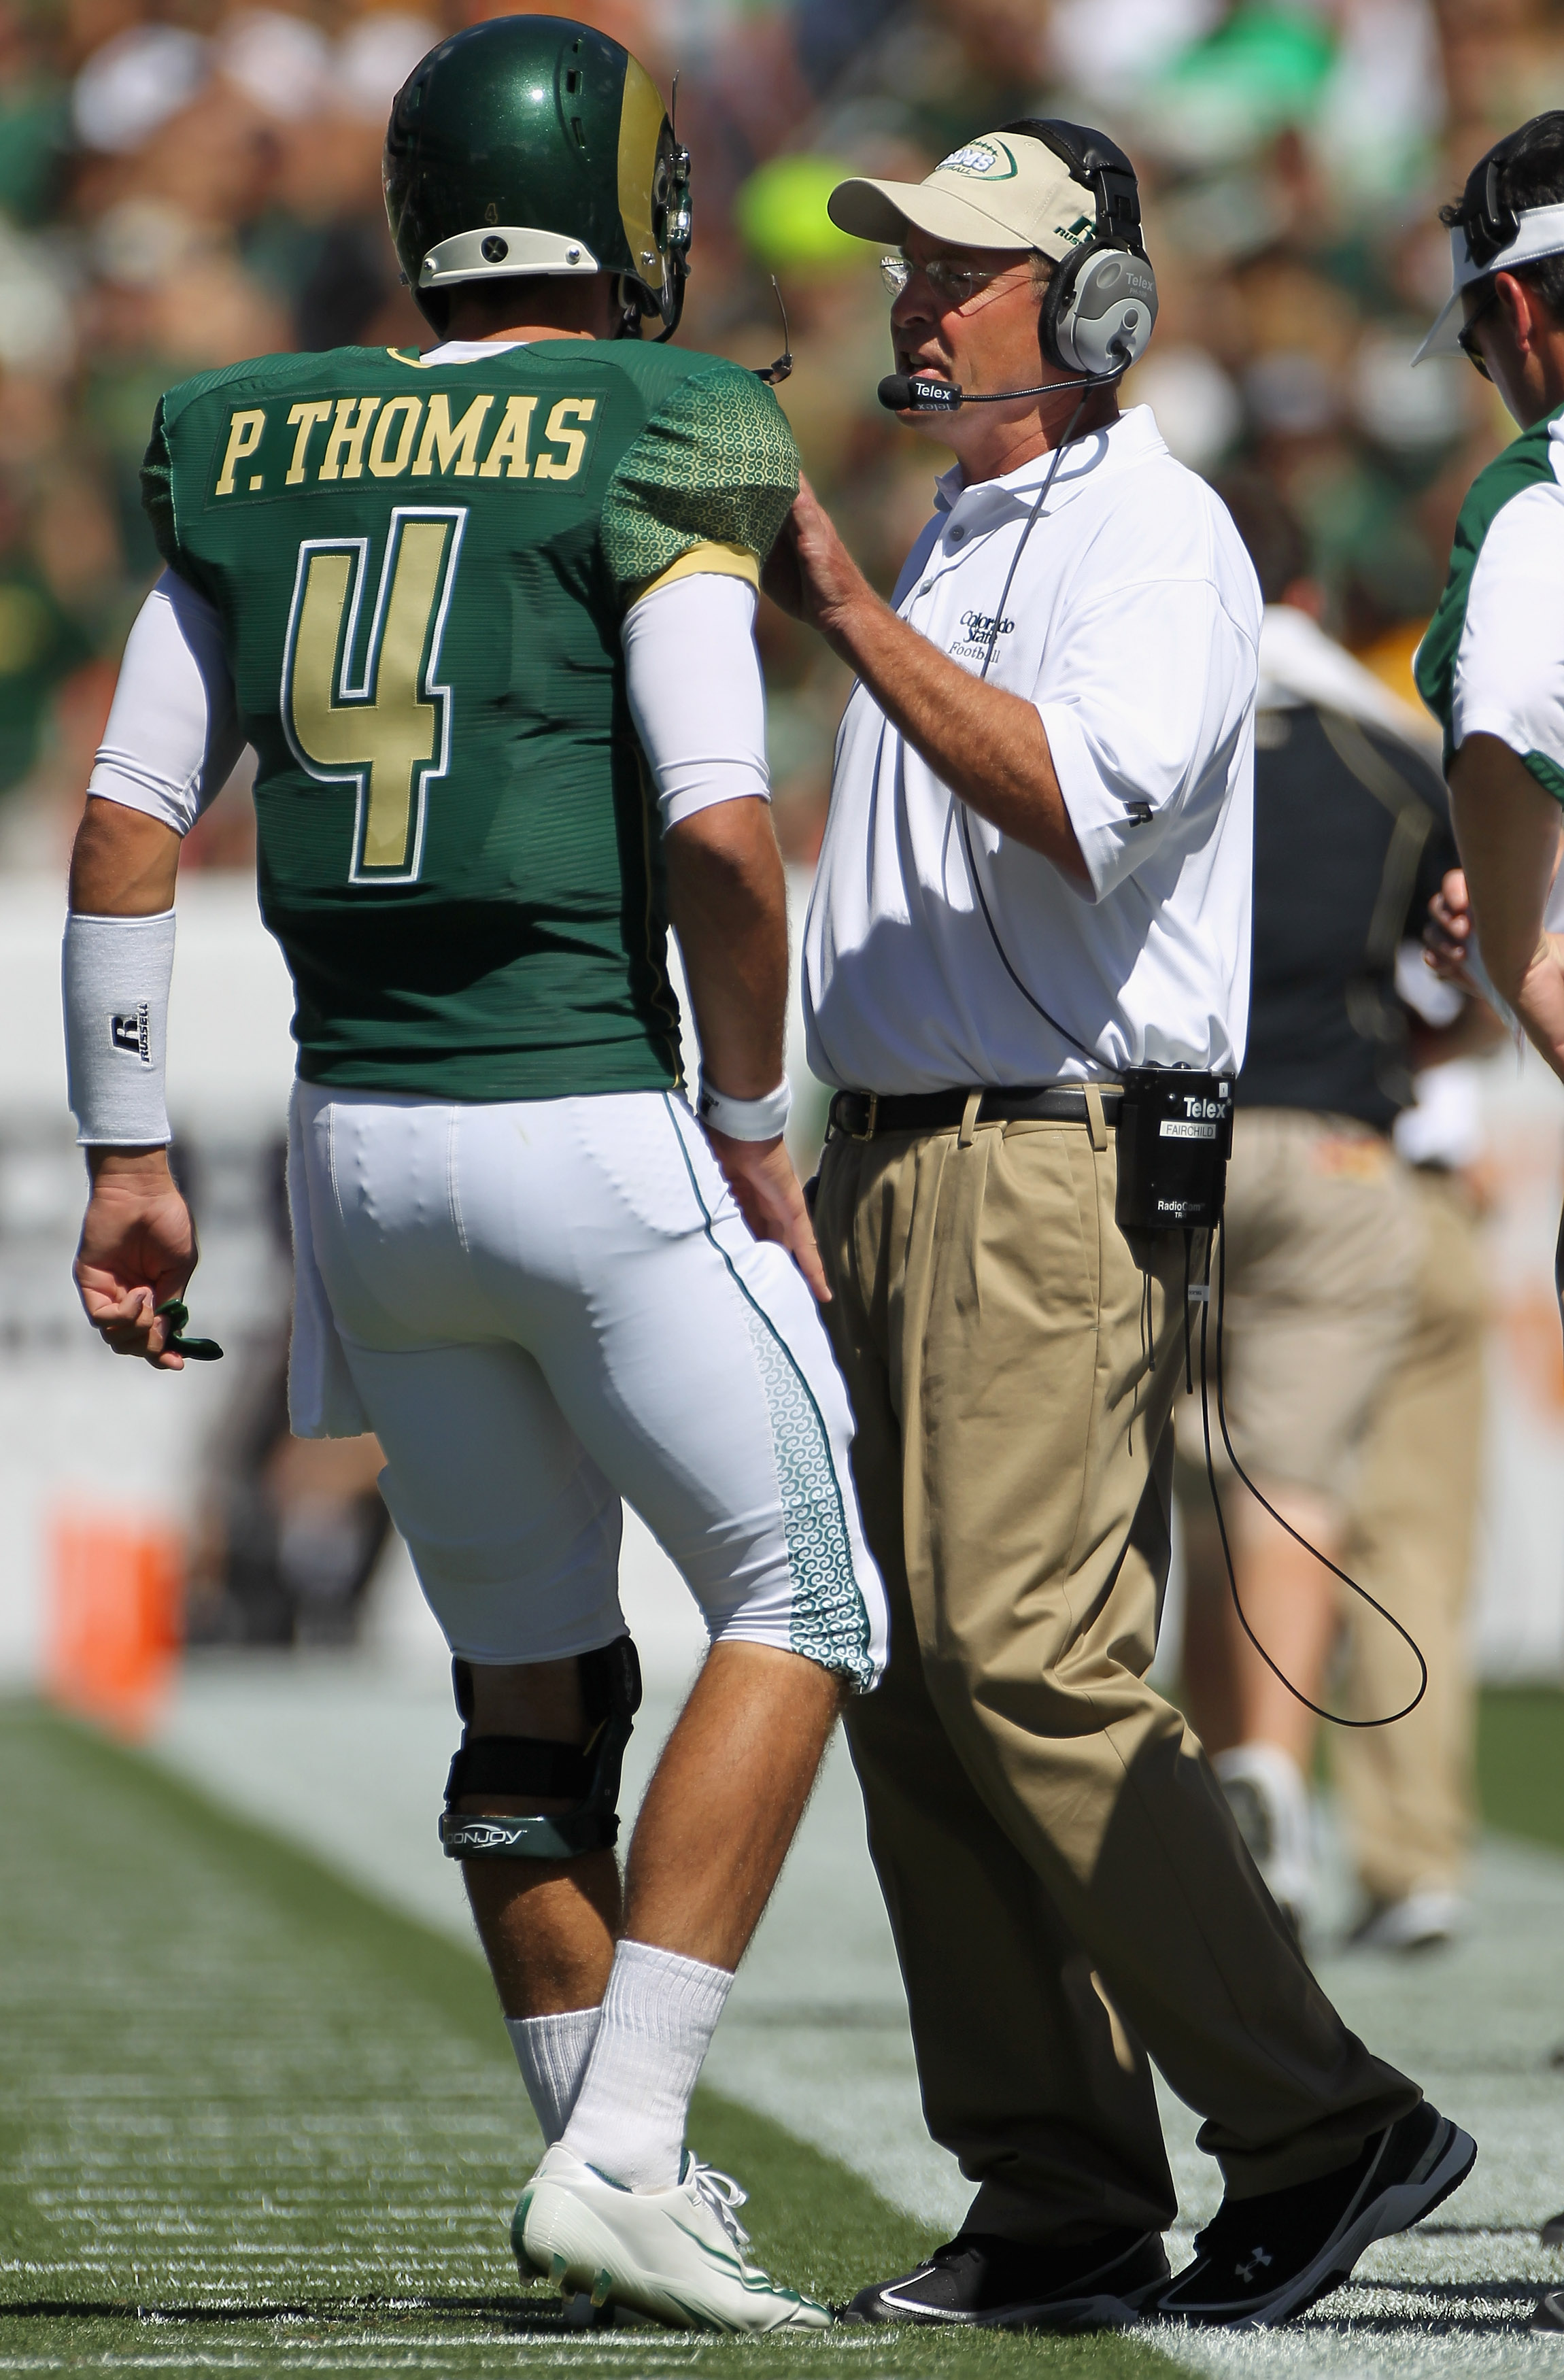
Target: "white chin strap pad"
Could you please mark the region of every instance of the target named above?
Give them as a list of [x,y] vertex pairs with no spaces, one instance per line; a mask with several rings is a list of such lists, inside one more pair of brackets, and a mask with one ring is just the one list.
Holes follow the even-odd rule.
[[175,943],[175,912],[125,918],[69,914],[63,947],[63,994],[69,1103],[77,1120],[79,1144],[126,1147],[166,1146],[172,1138],[165,1106],[166,1031]]

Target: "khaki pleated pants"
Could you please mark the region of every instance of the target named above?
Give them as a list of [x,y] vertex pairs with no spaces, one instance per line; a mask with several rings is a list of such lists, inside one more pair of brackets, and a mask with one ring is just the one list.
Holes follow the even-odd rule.
[[[1418,1888],[1460,1890],[1472,1828],[1473,1683],[1465,1636],[1482,1458],[1484,1284],[1476,1226],[1468,1194],[1458,1177],[1420,1172],[1411,1177],[1424,1226],[1415,1308],[1401,1358],[1388,1380],[1364,1444],[1341,1565],[1409,1629],[1428,1662],[1428,1690],[1413,1713],[1389,1728],[1331,1731],[1330,1755],[1354,1866],[1372,1898],[1395,1902]],[[1342,1596],[1348,1636],[1347,1709],[1362,1718],[1400,1708],[1417,1680],[1406,1645],[1354,1597]]]
[[1169,1558],[1171,1397],[1183,1363],[1184,1246],[1179,1233],[1130,1242],[1114,1222],[1114,1134],[1101,1126],[1027,1121],[863,1141],[833,1135],[823,1156],[814,1219],[835,1300],[825,1311],[858,1424],[853,1461],[867,1534],[891,1597],[891,1657],[881,1689],[850,1706],[847,1730],[908,1993],[926,2118],[978,2188],[968,2227],[1061,2245],[1114,2228],[1164,2228],[1176,2209],[1146,2054],[1205,2121],[1200,2137],[1240,2198],[1308,2180],[1352,2160],[1364,2139],[1415,2105],[1417,2088],[1366,2051],[1321,1994],[1247,1858],[1218,1789],[1180,1716],[1146,1685]]

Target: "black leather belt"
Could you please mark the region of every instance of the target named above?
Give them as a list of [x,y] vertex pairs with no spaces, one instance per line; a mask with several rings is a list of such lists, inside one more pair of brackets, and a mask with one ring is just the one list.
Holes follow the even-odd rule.
[[[847,1090],[837,1091],[830,1105],[830,1128],[858,1139],[870,1139],[887,1133],[927,1133],[961,1125],[972,1091],[957,1088],[925,1094],[883,1096]],[[1088,1123],[1090,1116],[1085,1091],[1073,1086],[983,1089],[976,1122],[989,1123],[1033,1119]],[[1122,1094],[1119,1085],[1102,1085],[1099,1092],[1105,1123],[1116,1124]]]

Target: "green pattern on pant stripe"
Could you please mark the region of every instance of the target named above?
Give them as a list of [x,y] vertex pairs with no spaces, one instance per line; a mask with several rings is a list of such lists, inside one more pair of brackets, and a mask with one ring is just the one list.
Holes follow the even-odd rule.
[[661,1095],[704,1224],[704,1235],[721,1259],[743,1304],[770,1419],[789,1566],[798,1603],[789,1623],[793,1649],[832,1672],[846,1675],[863,1692],[874,1685],[867,1610],[857,1585],[845,1523],[843,1500],[823,1417],[799,1365],[719,1243],[669,1093]]
[[823,1424],[794,1363],[766,1317],[746,1300],[745,1311],[770,1415],[786,1545],[796,1600],[789,1629],[794,1650],[830,1670],[849,1674],[861,1687],[872,1682],[867,1654],[867,1617],[855,1575],[851,1547],[842,1517],[839,1488]]

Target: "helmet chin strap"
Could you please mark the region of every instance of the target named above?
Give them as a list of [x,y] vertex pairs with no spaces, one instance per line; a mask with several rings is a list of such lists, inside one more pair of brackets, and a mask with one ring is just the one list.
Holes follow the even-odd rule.
[[638,302],[627,290],[627,276],[620,275],[618,281],[620,314],[618,327],[614,334],[616,339],[640,340],[642,314]]
[[[621,275],[619,279],[620,319],[615,337],[639,340],[643,336],[642,325],[650,315],[635,296],[627,293],[630,285],[630,276]],[[676,334],[682,317],[685,276],[681,272],[676,275],[673,317],[657,333],[657,343],[665,343]]]

